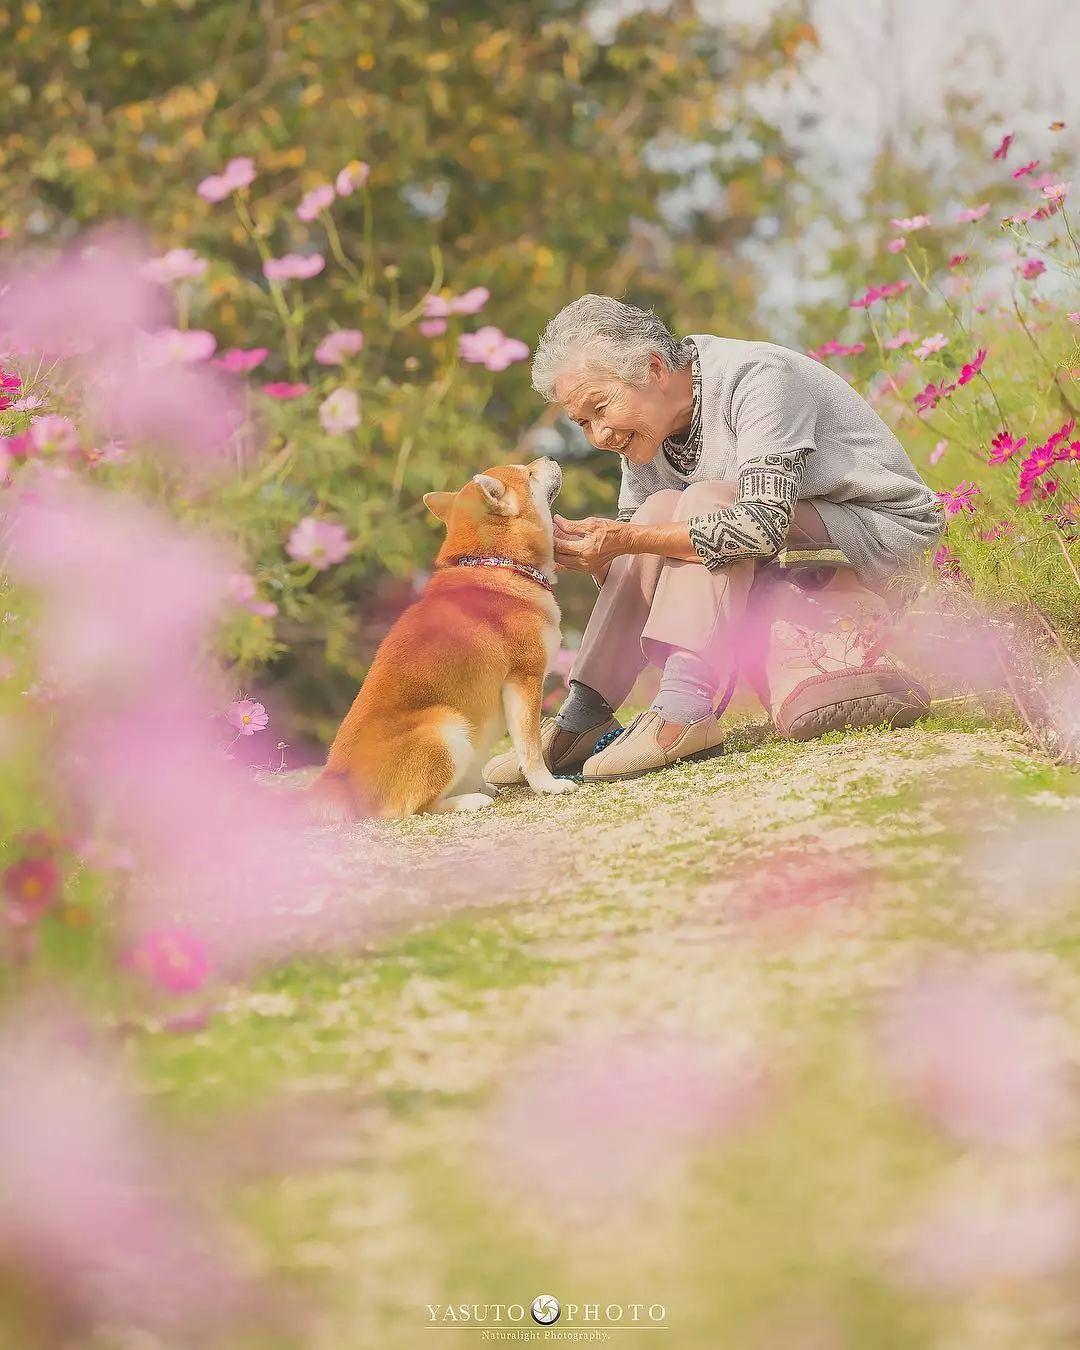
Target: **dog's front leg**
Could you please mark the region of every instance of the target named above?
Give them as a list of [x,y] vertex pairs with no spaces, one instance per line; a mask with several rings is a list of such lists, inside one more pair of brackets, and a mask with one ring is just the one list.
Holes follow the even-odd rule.
[[544,760],[540,744],[540,726],[543,680],[543,676],[522,672],[511,675],[503,685],[502,695],[508,730],[524,777],[532,790],[539,793],[561,793],[573,790],[577,785],[569,779],[559,779],[553,775]]

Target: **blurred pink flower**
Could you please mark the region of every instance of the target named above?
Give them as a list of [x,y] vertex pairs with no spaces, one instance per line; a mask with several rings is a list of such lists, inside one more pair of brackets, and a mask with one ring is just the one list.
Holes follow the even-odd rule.
[[910,218],[894,218],[891,223],[899,230],[906,232],[913,232],[928,227],[932,224],[930,216],[921,214]]
[[988,349],[980,348],[970,362],[964,363],[957,379],[957,385],[962,386],[971,381],[981,370],[988,354]]
[[431,319],[446,318],[453,314],[471,315],[480,311],[490,298],[490,291],[484,287],[474,287],[457,297],[452,296],[432,295],[425,296],[424,309],[425,317]]
[[78,430],[69,418],[56,414],[47,414],[33,419],[28,430],[29,436],[34,448],[41,454],[70,454],[79,450],[79,439]]
[[1005,159],[1012,144],[1014,139],[1014,133],[1007,133],[993,153],[992,159]]
[[939,332],[925,338],[913,351],[913,355],[919,359],[923,359],[929,355],[943,349],[947,345],[948,340],[943,333]]
[[501,371],[507,369],[512,363],[527,359],[530,353],[529,347],[522,341],[508,337],[499,328],[489,325],[481,328],[474,333],[461,334],[458,341],[458,353],[464,361],[483,365],[490,371]]
[[146,336],[142,351],[143,365],[159,365],[170,362],[185,364],[193,364],[209,360],[216,350],[217,342],[213,333],[207,330],[181,330],[173,328],[167,328]]
[[421,320],[418,324],[418,330],[424,337],[434,337],[442,335],[447,331],[448,325],[447,320],[442,318],[429,318]]
[[906,248],[907,240],[905,236],[901,236],[888,241],[887,248],[889,252],[895,254],[901,252]]
[[1043,173],[1031,179],[1027,185],[1030,190],[1038,192],[1055,183],[1055,174],[1045,170]]
[[351,547],[345,527],[337,523],[320,520],[313,517],[304,517],[292,531],[286,545],[286,551],[295,560],[324,570],[340,562],[349,554]]
[[893,337],[884,341],[883,345],[886,349],[895,350],[917,341],[918,335],[911,330],[907,328],[903,329]]
[[882,1065],[894,1088],[942,1129],[966,1144],[1020,1149],[1058,1137],[1071,1118],[1070,1088],[1066,1066],[1056,1046],[1061,1041],[1055,1023],[1003,968],[989,961],[957,960],[929,966],[887,997],[878,1033]]
[[849,307],[860,308],[868,308],[879,300],[895,298],[910,289],[911,283],[906,281],[899,281],[870,287],[863,295],[849,302]]
[[484,1133],[485,1166],[495,1165],[498,1186],[512,1185],[540,1206],[631,1205],[679,1161],[679,1151],[747,1125],[763,1104],[764,1072],[755,1055],[712,1041],[647,1032],[633,1037],[597,1038],[536,1052],[505,1084],[489,1114]]
[[917,410],[921,413],[931,411],[941,399],[948,397],[954,392],[956,387],[955,383],[947,384],[942,380],[940,384],[936,385],[932,382],[928,383],[925,388],[914,396],[914,403]]
[[250,736],[266,728],[270,719],[264,705],[256,701],[245,699],[232,702],[227,715],[230,725],[242,735]]
[[230,348],[223,353],[221,357],[215,358],[211,364],[232,373],[243,373],[254,369],[264,361],[269,353],[267,348],[242,349]]
[[1019,179],[1029,174],[1038,167],[1040,161],[1037,159],[1025,163],[1012,172],[1013,179]]
[[851,344],[846,344],[833,340],[828,340],[818,348],[809,350],[807,354],[817,360],[822,360],[829,355],[846,356],[862,354],[867,350],[866,342],[858,342]]
[[294,253],[278,258],[268,259],[263,265],[263,273],[269,280],[308,279],[320,273],[325,268],[325,258],[319,254],[303,255]]
[[958,223],[965,223],[976,222],[984,218],[990,209],[990,202],[985,202],[976,207],[967,208],[958,213],[956,219]]
[[335,199],[335,188],[330,185],[322,185],[305,193],[296,212],[299,219],[306,222],[312,221],[322,212],[332,205]]
[[1048,199],[1058,202],[1064,201],[1068,194],[1071,187],[1071,181],[1062,181],[1049,184],[1042,187],[1042,192]]
[[1080,324],[1080,311],[1072,311],[1067,313],[1066,317],[1067,317],[1069,321],[1075,324]]
[[1027,437],[1020,437],[1017,441],[1007,430],[1002,430],[991,441],[993,452],[987,462],[992,465],[997,465],[1005,462],[1027,444]]
[[164,284],[178,280],[192,279],[204,275],[208,267],[207,260],[198,256],[191,248],[175,248],[145,263],[142,268],[143,275],[152,281]]
[[942,458],[948,448],[949,443],[947,439],[941,439],[935,445],[929,456],[929,461],[931,465],[936,465]]
[[947,265],[951,268],[955,268],[961,266],[968,261],[969,254],[959,253],[950,256]]
[[291,400],[302,396],[309,391],[310,387],[307,383],[293,383],[280,381],[266,383],[261,387],[263,393],[272,398],[280,400]]
[[979,538],[984,541],[989,542],[995,542],[1012,534],[1015,528],[1011,522],[1007,520],[1003,520],[987,530],[979,532]]
[[255,179],[254,160],[249,157],[239,157],[229,160],[224,171],[220,174],[206,177],[197,185],[197,194],[210,203],[219,203],[234,192],[250,185]]
[[1037,208],[1033,208],[1017,212],[1010,216],[1003,218],[1003,224],[1022,224],[1027,222],[1038,215],[1039,213]]
[[974,512],[976,508],[974,501],[974,497],[981,494],[981,488],[970,482],[961,482],[956,488],[935,494],[943,509],[946,516],[953,516],[965,512]]
[[341,435],[353,430],[360,425],[360,401],[356,391],[344,388],[337,388],[322,403],[319,408],[319,418],[324,431],[331,435]]
[[343,364],[347,358],[361,351],[364,343],[363,333],[359,330],[341,329],[328,333],[319,344],[314,354],[314,358],[318,363],[326,365]]
[[1046,271],[1046,264],[1039,259],[1030,259],[1024,262],[1020,270],[1020,274],[1024,280],[1033,280]]
[[37,396],[30,395],[19,399],[15,401],[10,405],[12,411],[32,411],[43,406],[43,400]]
[[147,933],[138,943],[124,953],[123,963],[141,974],[154,985],[172,994],[185,994],[201,988],[208,980],[211,968],[209,956],[202,941],[195,934],[179,929],[159,929]]
[[274,617],[279,609],[274,603],[258,601],[255,581],[248,573],[236,572],[227,577],[226,590],[230,600],[252,613],[264,617]]
[[59,899],[61,876],[59,867],[51,857],[37,856],[26,858],[7,867],[0,876],[0,883],[7,901],[7,907],[2,917],[11,922],[22,924],[35,922]]
[[371,170],[367,163],[359,161],[352,161],[346,166],[340,170],[336,177],[335,184],[336,191],[339,196],[344,197],[351,195],[357,188],[362,187],[367,181]]

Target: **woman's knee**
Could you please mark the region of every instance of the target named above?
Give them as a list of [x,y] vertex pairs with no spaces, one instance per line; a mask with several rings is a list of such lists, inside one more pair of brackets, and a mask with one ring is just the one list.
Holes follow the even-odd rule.
[[670,521],[675,518],[675,512],[679,504],[679,499],[683,494],[673,489],[664,489],[651,494],[635,511],[632,518],[633,523],[655,524]]
[[729,506],[735,501],[736,491],[735,484],[728,482],[699,482],[690,484],[680,495],[675,519],[684,520]]

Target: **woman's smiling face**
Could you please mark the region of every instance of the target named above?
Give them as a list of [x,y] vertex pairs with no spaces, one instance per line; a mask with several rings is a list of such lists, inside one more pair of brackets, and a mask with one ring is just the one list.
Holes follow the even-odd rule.
[[556,397],[568,416],[579,424],[594,447],[612,451],[637,464],[645,464],[653,460],[667,436],[689,425],[692,396],[689,369],[671,372],[658,356],[651,357],[648,380],[642,385],[626,383],[611,374],[594,370],[574,372],[561,377],[556,384]]

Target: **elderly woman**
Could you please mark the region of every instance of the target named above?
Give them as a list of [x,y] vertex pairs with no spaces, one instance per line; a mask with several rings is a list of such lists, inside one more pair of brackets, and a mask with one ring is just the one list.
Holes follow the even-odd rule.
[[[842,376],[801,353],[774,344],[697,334],[678,341],[655,315],[606,296],[586,295],[561,309],[544,331],[533,361],[533,387],[580,425],[593,445],[622,457],[618,519],[556,520],[556,560],[562,567],[590,572],[601,589],[571,675],[569,698],[541,731],[546,757],[555,773],[582,771],[587,779],[617,779],[715,752],[723,742],[716,720],[732,693],[736,674],[735,638],[758,563],[772,558],[785,546],[841,550],[865,585],[876,591],[938,540],[942,521],[934,499],[890,429]],[[596,740],[618,727],[613,717],[648,661],[663,669],[652,707],[594,755]]]

